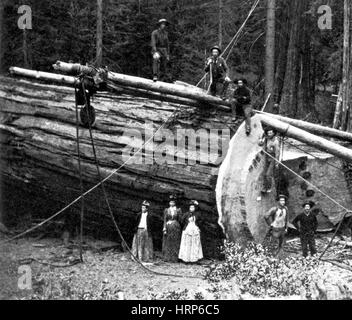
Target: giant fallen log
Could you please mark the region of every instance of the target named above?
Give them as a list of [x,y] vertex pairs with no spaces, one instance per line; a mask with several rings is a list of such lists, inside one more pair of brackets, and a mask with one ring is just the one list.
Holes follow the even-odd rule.
[[[92,102],[96,110],[96,122],[93,129],[93,134],[103,178],[110,174],[127,160],[138,148],[143,149],[106,183],[108,196],[119,225],[127,239],[131,240],[131,227],[134,215],[139,209],[142,200],[147,199],[152,203],[151,209],[161,218],[170,192],[179,195],[181,208],[186,211],[189,200],[198,199],[205,221],[203,232],[204,249],[207,256],[215,256],[217,246],[222,236],[221,228],[217,224],[218,217],[215,205],[215,186],[218,168],[227,151],[230,134],[230,130],[214,118],[197,113],[194,108],[184,108],[178,104],[168,103],[129,94],[99,93]],[[79,196],[79,173],[77,164],[74,89],[68,86],[52,84],[55,78],[48,82],[44,80],[26,80],[22,78],[0,77],[0,123],[1,173],[4,195],[5,220],[10,220],[17,215],[18,220],[23,220],[21,215],[31,214],[35,218],[47,217],[63,207]],[[86,225],[100,225],[96,230],[104,235],[112,234],[115,240],[119,240],[108,215],[101,190],[97,189],[86,198],[87,213],[85,221]],[[84,189],[87,190],[98,182],[88,130],[80,127],[80,134]],[[204,136],[212,148],[205,150],[199,147],[199,139],[196,134]],[[156,227],[156,247],[160,248],[162,233],[162,224]],[[144,143],[151,138],[158,128],[166,122],[165,127],[143,148]],[[79,215],[79,209],[75,206],[67,214]],[[225,121],[229,121],[229,116],[225,113],[220,115]],[[64,80],[71,82],[71,77]]]

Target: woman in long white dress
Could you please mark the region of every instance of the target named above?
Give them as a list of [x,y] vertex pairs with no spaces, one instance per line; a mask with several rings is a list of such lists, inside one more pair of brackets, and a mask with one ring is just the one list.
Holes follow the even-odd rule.
[[193,200],[190,204],[189,212],[186,213],[183,217],[183,229],[180,247],[179,255],[179,259],[187,263],[193,263],[197,262],[203,258],[203,253],[201,241],[201,232],[199,227],[201,218],[200,213],[196,210],[198,206],[198,202]]

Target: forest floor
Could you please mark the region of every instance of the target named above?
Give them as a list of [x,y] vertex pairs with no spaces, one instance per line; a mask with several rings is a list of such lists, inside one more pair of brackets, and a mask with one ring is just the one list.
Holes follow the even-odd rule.
[[[154,262],[145,266],[157,272],[180,275],[185,277],[179,277],[156,275],[148,272],[135,262],[131,260],[128,254],[109,249],[114,243],[98,241],[85,241],[84,263],[75,264],[79,258],[79,251],[77,245],[64,246],[61,239],[22,239],[12,243],[1,243],[5,239],[0,238],[0,300],[35,299],[117,299],[119,291],[123,293],[125,299],[132,300],[175,300],[252,299],[256,297],[240,293],[237,287],[230,281],[226,281],[226,286],[222,286],[220,291],[216,291],[212,285],[203,277],[207,267],[212,261],[203,261],[199,264],[167,263],[162,261],[158,252]],[[326,262],[323,267],[328,269],[332,281],[337,283],[352,284],[352,272],[337,267]],[[30,266],[31,275],[30,280],[25,278],[25,271],[18,268],[25,265]],[[302,297],[296,296],[294,297],[283,297],[280,299],[298,299]],[[30,285],[31,289],[20,289],[20,287]]]

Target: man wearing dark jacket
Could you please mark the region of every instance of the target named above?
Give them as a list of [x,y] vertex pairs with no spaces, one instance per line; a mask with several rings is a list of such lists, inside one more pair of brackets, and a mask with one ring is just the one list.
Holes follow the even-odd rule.
[[303,254],[304,257],[307,257],[308,253],[308,246],[312,256],[316,254],[315,240],[314,236],[318,226],[317,218],[311,211],[312,207],[314,206],[314,202],[309,201],[303,204],[304,212],[300,214],[294,219],[293,224],[297,229],[300,233],[301,243]]
[[133,240],[132,251],[133,255],[140,260],[146,262],[150,262],[153,258],[153,243],[151,230],[153,223],[154,216],[149,213],[149,208],[150,204],[146,201],[144,201],[141,208],[141,212],[137,214],[135,221],[134,232],[135,235]]
[[165,79],[168,77],[168,63],[170,60],[170,51],[168,33],[166,30],[166,26],[168,25],[168,21],[165,19],[159,19],[158,24],[159,28],[153,31],[151,37],[151,41],[153,60],[153,81],[157,81],[162,73]]
[[232,109],[233,117],[236,118],[237,114],[240,110],[242,110],[244,114],[246,123],[246,134],[249,135],[251,131],[251,118],[253,110],[252,111],[251,102],[251,96],[250,91],[247,87],[247,82],[245,79],[241,79],[237,81],[237,88],[234,92],[234,100],[232,104]]
[[215,46],[211,48],[211,57],[208,58],[206,63],[205,72],[210,74],[211,78],[210,93],[211,95],[216,96],[217,88],[217,84],[220,83],[224,85],[222,90],[221,97],[224,101],[226,98],[226,93],[228,88],[231,81],[229,77],[229,69],[225,60],[221,56],[221,50],[219,46]]

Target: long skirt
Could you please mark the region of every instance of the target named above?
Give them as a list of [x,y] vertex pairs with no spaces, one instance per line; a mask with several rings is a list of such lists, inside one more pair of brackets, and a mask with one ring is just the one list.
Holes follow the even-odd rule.
[[138,230],[134,237],[132,247],[132,252],[135,257],[144,262],[148,262],[152,260],[153,258],[153,242],[151,236],[149,235],[147,230],[143,229],[138,229]]
[[203,252],[201,243],[200,232],[199,228],[193,223],[189,223],[182,235],[181,243],[180,247],[179,258],[185,262],[197,262],[203,258]]
[[181,228],[179,222],[175,221],[172,221],[166,225],[166,233],[163,238],[163,252],[164,260],[168,262],[176,262],[178,261],[178,257],[180,245],[181,237]]

